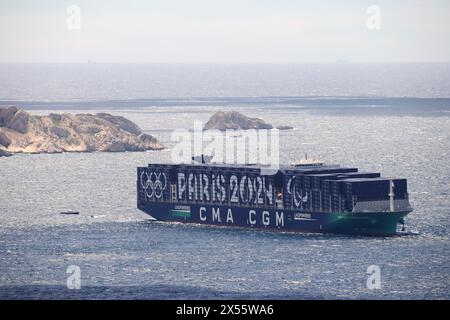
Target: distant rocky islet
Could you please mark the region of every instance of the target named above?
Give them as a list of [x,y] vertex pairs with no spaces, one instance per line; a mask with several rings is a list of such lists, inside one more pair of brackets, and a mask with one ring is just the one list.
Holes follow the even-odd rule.
[[52,113],[46,116],[31,115],[24,110],[12,106],[5,108],[0,108],[0,156],[7,156],[17,153],[50,153],[73,152],[113,152],[159,150],[164,149],[163,145],[158,142],[156,138],[143,132],[136,124],[126,118],[105,113],[89,114],[78,114],[66,113],[60,114]]
[[[226,111],[228,112],[219,111],[212,115],[204,127],[205,130],[214,129],[222,131],[234,129],[235,130],[247,130],[254,129],[258,130],[263,129],[272,129],[275,127],[271,124],[267,123],[263,120],[258,118],[254,118],[246,116],[236,111]],[[286,130],[293,129],[292,127],[284,125],[276,127],[280,130]]]

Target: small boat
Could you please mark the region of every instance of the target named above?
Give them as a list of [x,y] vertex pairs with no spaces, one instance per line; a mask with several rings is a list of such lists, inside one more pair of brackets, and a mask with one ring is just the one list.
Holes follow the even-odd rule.
[[61,212],[60,213],[60,214],[73,215],[77,215],[80,213],[77,211],[63,211]]

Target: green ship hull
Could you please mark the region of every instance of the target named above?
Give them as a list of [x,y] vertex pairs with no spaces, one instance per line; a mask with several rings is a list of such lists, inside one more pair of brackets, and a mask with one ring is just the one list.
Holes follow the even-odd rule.
[[327,213],[328,221],[324,227],[323,225],[324,232],[345,234],[366,235],[394,235],[398,233],[397,230],[399,224],[403,225],[403,218],[409,214],[412,210],[408,211],[396,212],[381,212],[359,213]]
[[388,212],[390,211],[376,212],[304,212],[282,209],[263,209],[227,206],[195,205],[179,205],[172,203],[159,202],[142,204],[138,205],[139,209],[149,214],[160,221],[166,221],[212,225],[235,227],[245,227],[249,228],[314,233],[327,233],[378,236],[386,236],[398,234],[397,227],[402,224],[404,218],[411,210]]

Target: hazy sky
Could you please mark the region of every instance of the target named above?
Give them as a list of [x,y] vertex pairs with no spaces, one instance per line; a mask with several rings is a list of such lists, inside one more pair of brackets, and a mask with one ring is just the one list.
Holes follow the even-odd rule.
[[[42,0],[38,1],[10,0],[0,0],[0,62],[85,62],[89,60],[97,62],[168,62],[218,63],[263,62],[284,63],[295,62],[333,62],[337,60],[347,60],[353,62],[450,62],[450,0],[377,1],[356,0],[328,1],[279,0],[143,0],[110,1],[102,0]],[[371,4],[381,9],[380,29],[368,29],[367,22],[371,15],[366,12]],[[76,30],[76,20],[66,12],[71,4],[80,8],[80,28]],[[71,26],[75,26],[73,30],[68,29],[68,18]]]

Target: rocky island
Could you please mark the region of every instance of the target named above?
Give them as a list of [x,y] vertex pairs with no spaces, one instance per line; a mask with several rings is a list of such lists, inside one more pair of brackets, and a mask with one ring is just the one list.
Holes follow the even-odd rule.
[[[255,129],[272,129],[273,125],[269,124],[258,118],[254,118],[248,117],[238,112],[234,111],[222,112],[224,111],[219,111],[212,115],[208,122],[204,125],[204,130],[213,129],[224,131],[228,129],[240,129],[244,130]],[[278,129],[283,130],[292,129],[292,127],[286,126],[279,126]]]
[[143,133],[137,125],[126,118],[105,113],[89,114],[76,114],[68,113],[58,114],[52,113],[46,116],[33,115],[12,105],[12,107],[0,108],[0,156],[6,156],[16,153],[50,153],[73,152],[92,152],[97,151],[110,152],[158,150],[165,148],[153,136]]

